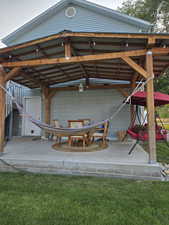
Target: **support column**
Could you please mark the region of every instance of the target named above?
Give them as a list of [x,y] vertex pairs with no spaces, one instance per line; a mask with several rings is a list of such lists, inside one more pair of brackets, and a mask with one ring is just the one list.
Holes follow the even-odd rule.
[[[0,90],[0,156],[4,151],[5,135],[5,93],[3,89],[1,87]],[[0,84],[5,87],[5,74],[6,74],[2,66],[0,64]]]
[[149,50],[146,55],[146,66],[148,75],[147,90],[147,105],[148,123],[148,140],[149,158],[149,163],[156,163],[156,138],[155,123],[155,119],[154,100],[154,85],[153,80],[154,76],[153,69],[153,57],[152,52],[153,51]]
[[[44,107],[43,106],[44,110],[44,121],[46,124],[50,124],[51,120],[50,116],[51,112],[51,99],[49,95],[49,88],[47,87],[42,87],[42,92]],[[45,134],[46,139],[49,135],[46,131]]]

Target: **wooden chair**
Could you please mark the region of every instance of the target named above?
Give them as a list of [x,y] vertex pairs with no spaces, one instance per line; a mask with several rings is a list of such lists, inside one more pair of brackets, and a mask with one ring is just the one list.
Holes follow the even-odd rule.
[[[73,136],[69,136],[69,146],[72,146],[73,141],[77,141],[81,140],[83,145],[83,147],[84,149],[86,145],[86,141],[87,135],[85,134],[81,135]],[[68,120],[68,127],[73,128],[80,128],[84,126],[84,121],[82,120]]]
[[95,133],[94,132],[92,136],[92,140],[94,143],[95,139],[101,139],[102,141],[103,146],[105,146],[107,142],[107,138],[106,140],[108,133],[109,125],[109,121],[108,121],[104,123],[103,126],[104,127],[96,128],[96,132]]
[[[59,135],[53,134],[53,140],[57,141],[58,144],[61,144],[61,137],[63,136]],[[60,128],[61,126],[59,122],[59,120],[54,120],[53,119],[52,124],[55,128]]]
[[84,126],[90,125],[91,123],[91,119],[87,118],[83,118],[78,120],[83,120],[84,124]]

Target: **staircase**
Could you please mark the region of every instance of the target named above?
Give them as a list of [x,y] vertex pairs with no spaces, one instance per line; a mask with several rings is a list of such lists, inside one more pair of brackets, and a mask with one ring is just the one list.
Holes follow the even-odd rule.
[[[16,100],[18,104],[22,105],[23,101],[23,87],[20,85],[19,85],[12,81],[9,81],[6,86],[6,90],[7,89],[9,93],[11,93],[12,96],[15,97]],[[16,107],[13,104],[12,99],[11,101],[10,95],[9,97],[6,93],[6,117],[8,117],[8,116],[12,111],[13,107]]]

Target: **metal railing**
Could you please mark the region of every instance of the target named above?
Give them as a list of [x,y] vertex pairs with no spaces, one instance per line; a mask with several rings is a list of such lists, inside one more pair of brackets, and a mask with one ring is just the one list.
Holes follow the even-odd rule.
[[[22,103],[23,99],[23,87],[21,85],[17,84],[16,83],[12,81],[8,81],[6,87],[6,88],[15,98],[18,103],[18,104],[22,105],[23,101]],[[9,95],[6,95],[6,118],[9,115],[13,108],[13,103]]]

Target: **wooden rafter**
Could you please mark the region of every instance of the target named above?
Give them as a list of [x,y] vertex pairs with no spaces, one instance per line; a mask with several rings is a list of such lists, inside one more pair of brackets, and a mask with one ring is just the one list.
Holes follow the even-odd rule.
[[20,67],[17,67],[13,68],[10,72],[6,73],[5,79],[6,83],[9,79],[10,80],[16,76],[18,76],[18,75],[21,70],[21,68]]
[[[57,64],[52,67],[55,68],[59,70],[62,74],[62,75],[67,76],[69,76],[69,74],[63,69],[62,68],[60,65]],[[39,45],[38,44],[39,49],[43,55],[45,57],[49,59],[50,59],[50,57],[44,50],[43,51]],[[70,54],[71,56],[71,52],[67,53],[69,52],[66,53],[67,50],[68,52],[68,46],[66,51],[66,46],[65,48],[65,54]],[[46,74],[43,74],[43,76],[46,76]]]
[[[83,64],[82,63],[78,63],[78,65],[79,65],[81,69],[83,74],[84,74],[85,77],[88,77],[88,75]],[[72,46],[72,51],[74,56],[78,56],[76,49],[73,47]]]

